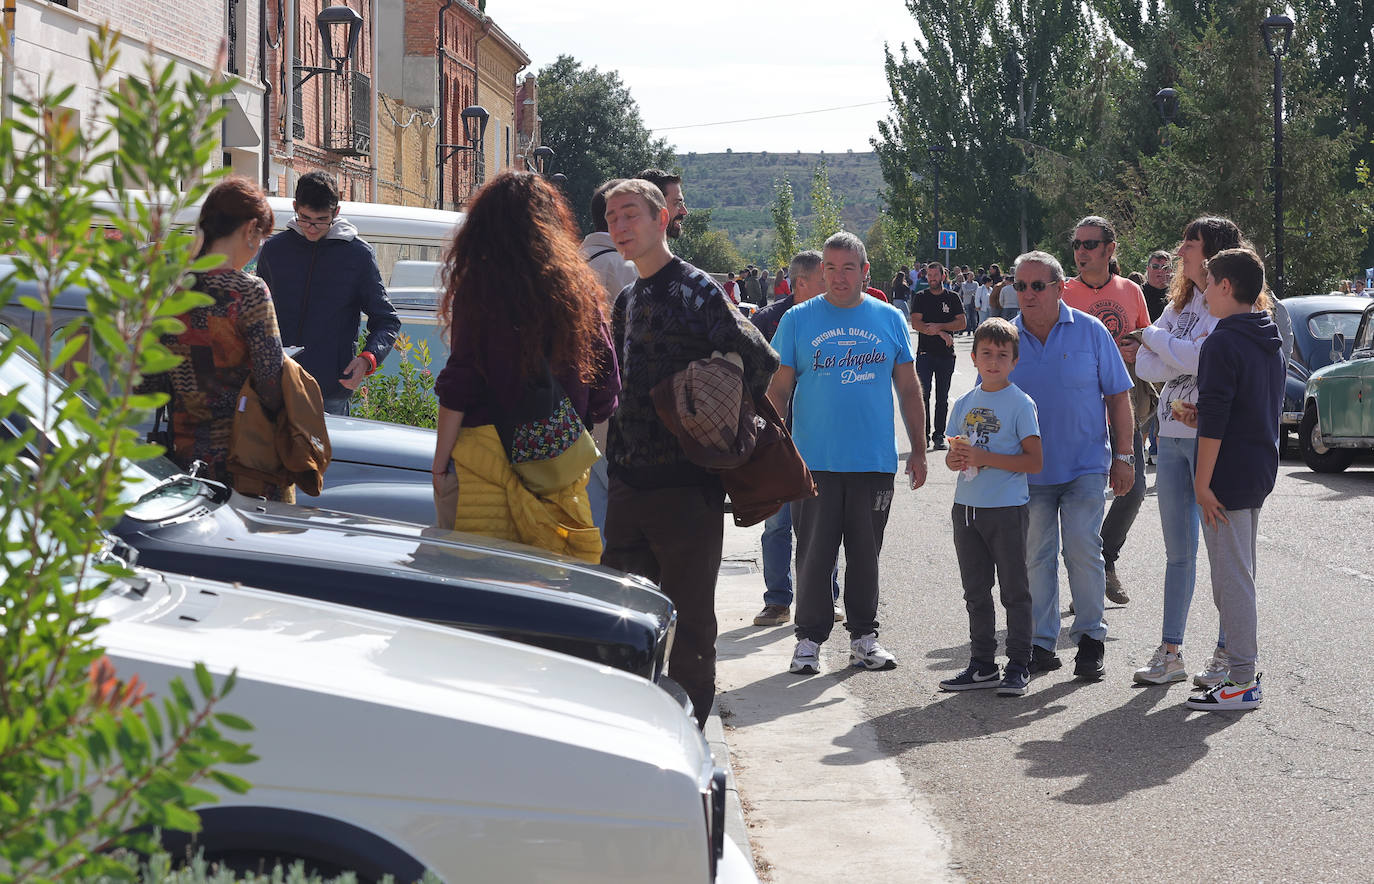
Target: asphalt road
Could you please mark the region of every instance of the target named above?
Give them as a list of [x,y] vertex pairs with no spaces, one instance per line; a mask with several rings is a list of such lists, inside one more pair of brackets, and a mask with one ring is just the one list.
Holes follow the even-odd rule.
[[[1025,698],[1001,698],[991,691],[942,694],[936,682],[962,668],[968,660],[967,625],[949,527],[955,477],[932,451],[930,481],[916,493],[898,487],[882,557],[881,640],[898,657],[899,669],[848,678],[883,746],[897,760],[908,785],[929,798],[940,824],[952,834],[957,873],[978,881],[1067,880],[1374,880],[1374,692],[1374,666],[1366,640],[1374,630],[1374,570],[1369,533],[1374,521],[1374,462],[1364,461],[1336,477],[1310,473],[1299,460],[1286,460],[1262,514],[1259,571],[1260,670],[1264,673],[1265,706],[1250,713],[1203,713],[1186,710],[1187,683],[1145,688],[1132,685],[1130,672],[1147,661],[1160,639],[1164,550],[1153,483],[1117,568],[1132,598],[1126,607],[1108,605],[1107,679],[1093,685],[1073,681],[1067,612],[1059,648],[1066,668],[1036,678]],[[1184,651],[1190,673],[1202,667],[1210,653],[1218,626],[1202,547]],[[959,369],[951,399],[973,383],[967,338],[959,338]],[[829,642],[828,670],[842,669],[844,642]]]

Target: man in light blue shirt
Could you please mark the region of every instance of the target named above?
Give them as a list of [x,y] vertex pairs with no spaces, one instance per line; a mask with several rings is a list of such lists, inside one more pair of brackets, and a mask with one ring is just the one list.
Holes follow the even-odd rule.
[[[1060,302],[1065,272],[1055,257],[1039,251],[1023,254],[1016,261],[1014,286],[1022,312],[1013,320],[1020,333],[1020,358],[1010,380],[1033,399],[1037,407],[1043,447],[1043,470],[1028,477],[1030,499],[1027,557],[1034,627],[1031,673],[1055,670],[1062,665],[1055,652],[1059,636],[1058,551],[1062,539],[1074,614],[1069,637],[1078,647],[1075,676],[1094,681],[1103,676],[1105,580],[1100,531],[1108,482],[1116,495],[1126,494],[1134,483],[1133,425],[1129,395],[1132,384],[1113,337],[1099,320]],[[1108,419],[1115,446],[1108,444]]]
[[[869,270],[864,244],[855,235],[841,232],[827,240],[821,257],[826,292],[784,312],[771,342],[782,360],[767,394],[780,415],[794,407],[793,437],[816,482],[819,496],[793,504],[793,522],[797,536],[796,629],[797,645],[789,671],[814,674],[820,671],[819,648],[834,627],[830,576],[842,541],[846,550],[845,608],[851,641],[850,664],[867,669],[891,669],[896,661],[877,641],[878,558],[894,489],[897,460],[893,392],[894,386],[910,438],[925,426],[921,390],[915,374],[906,321],[900,310],[863,293],[862,282]],[[912,489],[919,488],[926,479],[925,445],[914,446],[905,466]]]

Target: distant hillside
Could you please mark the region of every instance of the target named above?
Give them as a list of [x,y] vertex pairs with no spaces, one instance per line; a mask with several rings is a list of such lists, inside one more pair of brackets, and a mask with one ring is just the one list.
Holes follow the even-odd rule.
[[795,198],[795,211],[802,236],[810,232],[811,210],[810,189],[813,170],[823,157],[826,163],[832,191],[844,199],[843,218],[847,229],[863,237],[879,216],[883,183],[878,160],[874,152],[829,154],[815,153],[725,153],[679,153],[688,205],[712,210],[711,228],[725,230],[745,258],[757,263],[763,260],[772,247],[775,232],[769,210],[774,198],[774,182],[786,175],[791,180]]

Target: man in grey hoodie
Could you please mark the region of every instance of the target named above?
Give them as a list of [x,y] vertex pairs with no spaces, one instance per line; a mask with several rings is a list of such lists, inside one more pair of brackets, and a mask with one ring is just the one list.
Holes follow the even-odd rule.
[[[256,270],[271,292],[282,344],[305,347],[294,359],[319,382],[326,412],[347,415],[352,394],[365,377],[375,372],[392,349],[401,323],[383,285],[373,248],[358,236],[356,227],[339,216],[339,191],[332,176],[319,171],[305,174],[297,182],[294,205],[296,216],[286,230],[270,238],[261,249]],[[367,315],[367,337],[361,352],[354,353],[363,313]]]

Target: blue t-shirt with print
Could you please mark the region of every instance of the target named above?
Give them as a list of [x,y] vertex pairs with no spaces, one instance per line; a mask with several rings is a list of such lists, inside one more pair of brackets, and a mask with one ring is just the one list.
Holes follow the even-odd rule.
[[[1018,455],[1024,452],[1022,440],[1041,435],[1034,401],[1013,383],[998,391],[988,393],[980,385],[959,398],[950,408],[946,436],[967,436],[971,445],[999,455]],[[969,480],[961,474],[957,481],[955,503],[973,507],[1004,507],[1025,505],[1029,500],[1027,474],[981,465],[976,476]]]
[[795,370],[798,380],[793,401],[793,438],[809,468],[816,471],[896,473],[897,465],[892,377],[895,366],[913,361],[906,320],[899,309],[865,294],[855,307],[840,308],[818,295],[784,312],[772,341],[783,364]]

